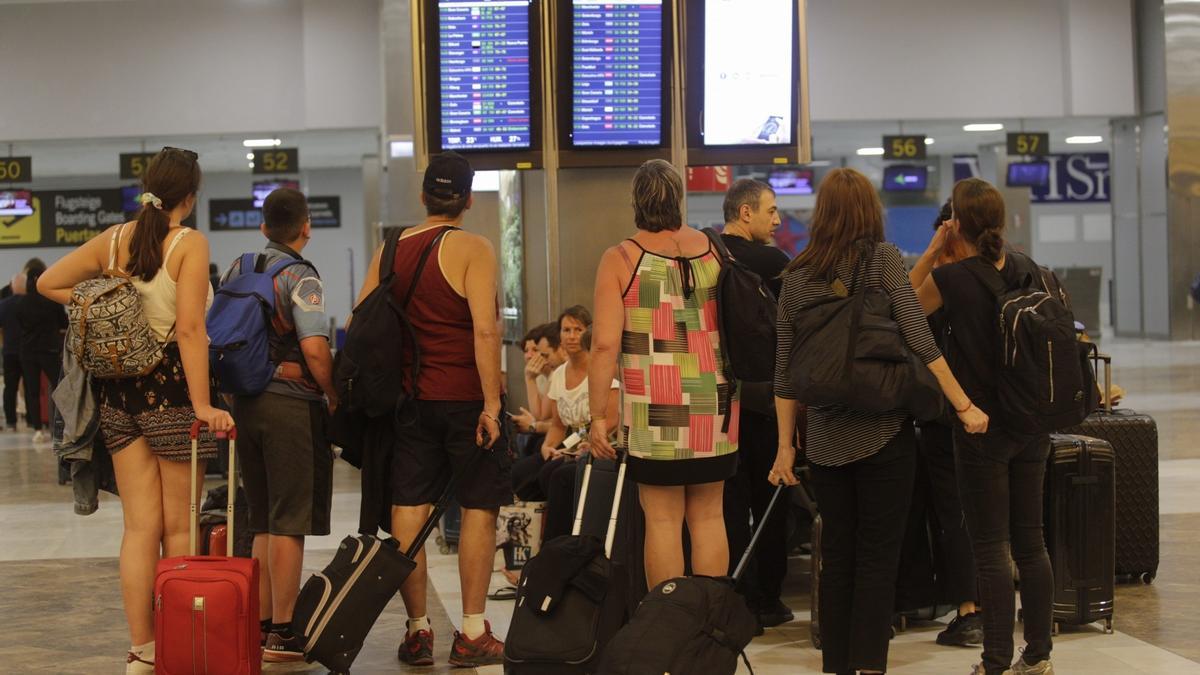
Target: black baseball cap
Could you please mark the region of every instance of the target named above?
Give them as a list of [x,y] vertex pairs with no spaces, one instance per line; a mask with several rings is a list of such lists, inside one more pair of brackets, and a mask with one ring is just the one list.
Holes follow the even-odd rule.
[[430,162],[425,172],[423,182],[423,191],[436,197],[444,199],[454,199],[459,198],[471,192],[474,172],[466,158],[455,152],[449,151],[431,157]]

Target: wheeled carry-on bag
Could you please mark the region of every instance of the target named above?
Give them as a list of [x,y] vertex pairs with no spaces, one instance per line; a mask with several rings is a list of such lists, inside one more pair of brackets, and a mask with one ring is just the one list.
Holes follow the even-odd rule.
[[1112,446],[1102,440],[1080,436],[1055,434],[1050,436],[1051,445],[1045,483],[1045,536],[1053,571],[1054,591],[1053,608],[1054,630],[1056,634],[1060,624],[1085,625],[1103,620],[1106,632],[1111,633],[1114,608],[1114,454]]
[[384,609],[416,566],[415,557],[438,523],[454,494],[462,474],[470,472],[485,450],[475,452],[461,471],[453,475],[423,526],[406,551],[401,551],[395,538],[382,539],[372,535],[352,535],[343,539],[332,561],[320,572],[309,578],[298,595],[292,619],[293,632],[300,634],[307,662],[317,661],[335,673],[348,673],[368,634]]
[[625,569],[611,560],[625,478],[627,457],[622,453],[604,541],[581,533],[595,459],[589,454],[585,465],[580,494],[571,533],[544,543],[539,553],[525,564],[518,585],[515,608],[505,645],[505,672],[514,675],[592,673],[606,644],[628,618],[628,578]]
[[757,525],[748,546],[731,577],[680,576],[661,583],[648,593],[628,624],[615,635],[609,644],[597,672],[601,675],[651,675],[704,673],[708,675],[734,675],[740,657],[753,673],[744,651],[758,628],[757,618],[735,588],[784,490],[784,485],[778,485],[761,520]]
[[[1158,436],[1156,422],[1151,416],[1128,410],[1113,409],[1110,396],[1105,394],[1103,407],[1090,415],[1079,425],[1062,432],[1105,440],[1112,446],[1116,459],[1116,534],[1115,573],[1118,578],[1138,580],[1148,584],[1155,578],[1159,564],[1159,515]],[[1111,391],[1111,359],[1108,355],[1095,354],[1097,365],[1103,362],[1105,392]]]
[[[234,505],[232,500],[227,503],[227,522],[226,555],[197,556],[197,512],[196,495],[198,440],[203,424],[197,420],[189,431],[192,444],[189,549],[192,555],[163,559],[157,565],[154,589],[155,609],[155,672],[160,675],[199,675],[220,673],[231,675],[258,675],[261,671],[259,611],[259,569],[257,559],[234,557]],[[229,431],[229,484],[231,493],[236,483],[236,430]]]

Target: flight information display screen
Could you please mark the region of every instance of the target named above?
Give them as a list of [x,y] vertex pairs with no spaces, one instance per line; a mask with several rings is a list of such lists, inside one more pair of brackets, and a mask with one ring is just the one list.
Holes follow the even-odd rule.
[[532,136],[531,43],[530,9],[532,0],[438,0],[438,44],[440,63],[439,81],[441,104],[441,145],[444,150],[530,149]]
[[[704,21],[705,27],[703,65],[704,92],[702,129],[704,146],[787,145],[793,143],[793,100],[798,84],[793,65],[795,14],[795,0],[757,0],[753,4],[731,0],[704,0]],[[753,48],[747,48],[747,43],[730,39],[729,35],[753,35]]]
[[607,2],[573,0],[572,35],[573,94],[572,101],[572,142],[575,147],[614,147],[659,146],[663,144],[664,65],[665,61],[664,9],[662,0],[611,0]]

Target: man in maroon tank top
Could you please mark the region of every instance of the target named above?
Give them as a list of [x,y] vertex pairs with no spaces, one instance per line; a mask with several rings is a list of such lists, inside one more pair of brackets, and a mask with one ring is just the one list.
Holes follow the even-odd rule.
[[[470,208],[473,173],[466,159],[452,152],[433,157],[424,177],[422,199],[428,219],[403,233],[392,261],[380,261],[378,252],[359,300],[377,285],[379,264],[392,265],[396,273],[393,290],[400,303],[413,283],[416,287],[406,312],[416,332],[421,355],[417,390],[418,424],[398,436],[392,461],[392,533],[404,548],[414,539],[453,472],[459,472],[480,445],[491,450],[459,481],[456,498],[463,511],[458,553],[464,616],[451,650],[450,665],[477,666],[503,663],[503,643],[492,635],[484,613],[495,548],[495,526],[498,508],[512,502],[508,454],[501,450],[499,418],[501,412],[500,337],[497,312],[497,261],[492,245],[485,237],[460,230],[465,210]],[[401,591],[408,615],[407,632],[397,657],[409,665],[433,665],[433,638],[426,607],[427,571],[424,549]],[[431,251],[419,279],[413,278],[424,251]]]

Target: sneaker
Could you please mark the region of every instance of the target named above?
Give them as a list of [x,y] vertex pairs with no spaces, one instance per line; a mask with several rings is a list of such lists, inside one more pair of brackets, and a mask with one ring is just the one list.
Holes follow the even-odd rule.
[[503,664],[504,643],[494,637],[491,631],[490,622],[485,622],[485,632],[473,641],[456,630],[449,662],[452,666],[461,667],[473,667]]
[[48,440],[48,436],[44,431],[39,429],[34,432],[32,439],[32,443],[43,443]]
[[937,635],[936,642],[940,645],[949,646],[972,647],[982,645],[984,636],[981,615],[977,611],[966,615],[957,615],[944,630]]
[[263,653],[263,661],[270,663],[293,662],[305,660],[300,638],[294,635],[285,638],[277,632],[272,632],[267,636]]
[[148,661],[141,658],[140,655],[130,651],[127,655],[126,675],[143,674],[151,674],[155,672],[155,666],[153,661]]
[[773,600],[764,602],[755,608],[760,625],[764,627],[773,627],[792,622],[794,619],[794,615],[791,609],[784,604],[779,598]]
[[421,630],[411,634],[407,634],[404,640],[398,648],[398,659],[403,663],[414,666],[430,666],[434,664],[433,651],[433,635],[432,630]]
[[1054,675],[1055,672],[1050,660],[1042,660],[1032,665],[1027,664],[1023,658],[1019,657],[1017,660],[1006,673],[1010,673],[1013,675]]

